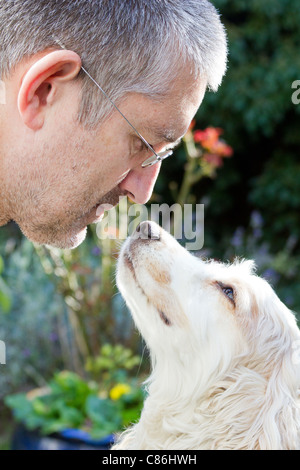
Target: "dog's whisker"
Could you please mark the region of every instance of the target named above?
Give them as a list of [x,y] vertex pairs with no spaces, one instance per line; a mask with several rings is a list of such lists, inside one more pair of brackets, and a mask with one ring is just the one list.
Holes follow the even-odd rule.
[[138,369],[136,375],[136,377],[138,377],[140,373],[141,367],[143,363],[145,351],[147,349],[147,345],[144,345],[140,361]]

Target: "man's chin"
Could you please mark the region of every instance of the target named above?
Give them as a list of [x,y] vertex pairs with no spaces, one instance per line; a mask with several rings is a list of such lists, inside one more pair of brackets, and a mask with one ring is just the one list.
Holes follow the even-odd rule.
[[87,233],[87,227],[86,227],[77,234],[68,239],[65,239],[63,243],[61,245],[59,240],[56,245],[49,245],[52,246],[62,249],[74,249],[78,247],[86,239]]
[[49,233],[32,233],[26,231],[21,228],[23,233],[28,239],[35,243],[39,245],[44,245],[49,247],[53,247],[61,249],[74,249],[78,247],[85,239],[87,234],[87,226],[85,228],[76,233],[67,233],[69,232],[51,234]]

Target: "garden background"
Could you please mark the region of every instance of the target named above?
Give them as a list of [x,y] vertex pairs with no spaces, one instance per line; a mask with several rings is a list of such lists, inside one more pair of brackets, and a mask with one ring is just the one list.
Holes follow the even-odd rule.
[[[298,0],[214,0],[228,31],[230,55],[227,74],[220,89],[216,94],[208,92],[198,113],[189,138],[163,166],[150,203],[177,203],[184,176],[190,162],[202,171],[198,182],[187,189],[186,202],[205,203],[205,243],[200,255],[226,261],[238,256],[255,259],[258,267],[258,272],[269,280],[282,300],[294,311],[300,312],[300,226],[299,222],[300,206],[300,105],[292,103],[292,83],[300,78],[300,4]],[[48,250],[34,245],[25,239],[13,223],[0,229],[0,339],[6,342],[6,365],[0,365],[0,431],[2,447],[6,448],[13,423],[10,412],[4,404],[4,397],[13,393],[45,386],[57,370],[72,370],[84,378],[103,379],[103,355],[113,362],[105,372],[123,367],[129,356],[121,349],[118,356],[126,355],[118,362],[115,346],[120,344],[137,354],[142,354],[143,360],[133,360],[129,368],[136,379],[147,372],[147,354],[134,328],[124,303],[116,289],[114,275],[119,243],[98,240],[94,227],[89,229],[88,239],[75,251]],[[205,149],[197,131],[208,127],[223,129],[217,140],[224,139],[234,152],[220,153]],[[189,155],[189,144],[198,146],[202,143],[202,157],[191,159]]]

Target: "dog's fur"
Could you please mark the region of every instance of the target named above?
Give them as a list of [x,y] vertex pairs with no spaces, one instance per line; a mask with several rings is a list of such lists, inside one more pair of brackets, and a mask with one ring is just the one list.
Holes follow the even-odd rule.
[[[276,295],[268,283],[254,274],[254,266],[252,261],[238,261],[230,266],[212,261],[205,262],[189,253],[155,223],[142,222],[153,239],[139,239],[136,234],[129,238],[122,247],[118,263],[117,278],[118,286],[132,313],[135,322],[150,350],[152,365],[152,374],[147,382],[148,394],[139,422],[124,432],[113,449],[175,449],[179,450],[212,449],[299,449],[299,434],[300,422],[298,398],[300,377],[300,356],[297,351],[300,347],[300,336],[294,316]],[[227,287],[234,289],[234,300],[231,294]]]

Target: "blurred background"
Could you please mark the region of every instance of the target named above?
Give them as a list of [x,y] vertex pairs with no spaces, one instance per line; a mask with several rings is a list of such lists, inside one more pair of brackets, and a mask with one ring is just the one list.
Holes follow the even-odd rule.
[[[230,55],[227,74],[220,89],[216,94],[208,92],[184,143],[163,166],[150,203],[205,204],[205,238],[203,250],[195,255],[231,261],[237,256],[255,259],[259,273],[271,283],[284,303],[295,312],[300,312],[300,226],[299,222],[300,206],[300,104],[292,102],[293,82],[300,79],[300,4],[298,0],[214,0],[228,31]],[[6,365],[0,365],[0,448],[9,449],[16,418],[31,429],[42,429],[45,434],[57,433],[66,428],[82,428],[91,431],[95,438],[101,438],[137,417],[143,398],[138,385],[149,372],[148,356],[115,285],[115,268],[120,242],[112,240],[98,240],[95,227],[89,228],[89,235],[84,244],[72,252],[35,246],[25,239],[13,223],[0,229],[0,339],[6,343]],[[80,404],[73,399],[80,396]]]

